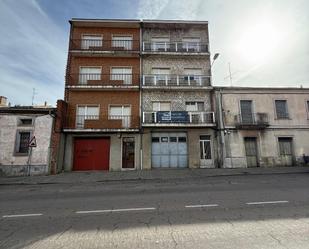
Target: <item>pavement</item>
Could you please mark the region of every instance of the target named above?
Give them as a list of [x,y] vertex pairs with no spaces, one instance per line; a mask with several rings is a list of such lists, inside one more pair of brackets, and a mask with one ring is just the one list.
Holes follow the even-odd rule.
[[[248,249],[309,249],[309,174],[297,172],[294,167],[294,172],[282,171],[278,174],[274,173],[244,174],[226,176],[211,174],[216,177],[197,177],[200,171],[191,170],[195,177],[177,178],[165,180],[151,180],[84,182],[30,185],[0,185],[0,248],[15,249],[55,249],[77,249],[82,248],[97,249],[101,248],[142,249],[154,248],[175,249],[193,248],[198,249]],[[162,173],[176,171],[157,171]],[[185,169],[186,174],[191,171]]]
[[107,182],[143,180],[158,180],[167,181],[173,179],[189,179],[213,177],[227,176],[248,175],[290,174],[298,174],[309,173],[309,166],[294,166],[295,167],[249,168],[244,168],[222,169],[217,168],[213,169],[166,169],[140,170],[135,170],[116,172],[89,171],[81,172],[66,172],[55,175],[41,176],[31,176],[9,177],[0,177],[0,185],[24,185],[47,184],[61,184]]

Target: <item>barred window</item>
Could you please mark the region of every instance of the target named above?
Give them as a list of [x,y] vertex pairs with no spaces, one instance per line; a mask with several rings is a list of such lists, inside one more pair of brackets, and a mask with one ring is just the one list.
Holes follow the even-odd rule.
[[279,146],[279,152],[281,156],[291,155],[293,154],[292,151],[292,138],[290,137],[280,137],[278,138]]

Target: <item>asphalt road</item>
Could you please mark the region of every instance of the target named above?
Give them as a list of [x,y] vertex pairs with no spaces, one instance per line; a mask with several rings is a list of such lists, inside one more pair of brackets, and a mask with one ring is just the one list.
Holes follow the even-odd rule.
[[243,248],[247,249],[280,248],[309,248],[309,174],[288,174],[284,175],[242,176],[218,177],[201,179],[153,181],[131,181],[110,183],[33,185],[0,186],[0,248],[127,248],[133,249],[140,248]]

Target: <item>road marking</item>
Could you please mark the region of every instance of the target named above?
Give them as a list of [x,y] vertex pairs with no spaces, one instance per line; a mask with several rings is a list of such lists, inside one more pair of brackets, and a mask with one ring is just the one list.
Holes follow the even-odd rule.
[[283,200],[281,201],[272,201],[258,202],[250,202],[245,204],[250,205],[256,205],[271,204],[278,204],[283,203],[287,203],[290,201]]
[[220,205],[216,204],[201,204],[199,205],[187,205],[184,207],[189,208],[195,208],[210,207],[216,207]]
[[94,210],[78,211],[74,212],[77,214],[81,214],[96,213],[100,213],[117,212],[122,212],[139,211],[156,210],[156,208],[154,207],[148,207],[144,208],[134,208],[118,209],[114,209],[98,210]]
[[28,217],[37,216],[41,216],[44,214],[38,213],[36,214],[23,214],[9,215],[4,215],[1,217],[6,218],[22,217]]

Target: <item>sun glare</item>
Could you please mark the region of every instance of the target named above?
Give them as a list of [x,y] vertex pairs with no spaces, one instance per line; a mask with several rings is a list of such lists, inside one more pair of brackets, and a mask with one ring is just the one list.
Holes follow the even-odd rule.
[[237,54],[246,62],[254,64],[261,63],[267,59],[274,55],[280,45],[282,38],[283,33],[281,32],[279,28],[270,22],[260,22],[254,25],[248,26],[240,36],[239,40],[237,44]]

